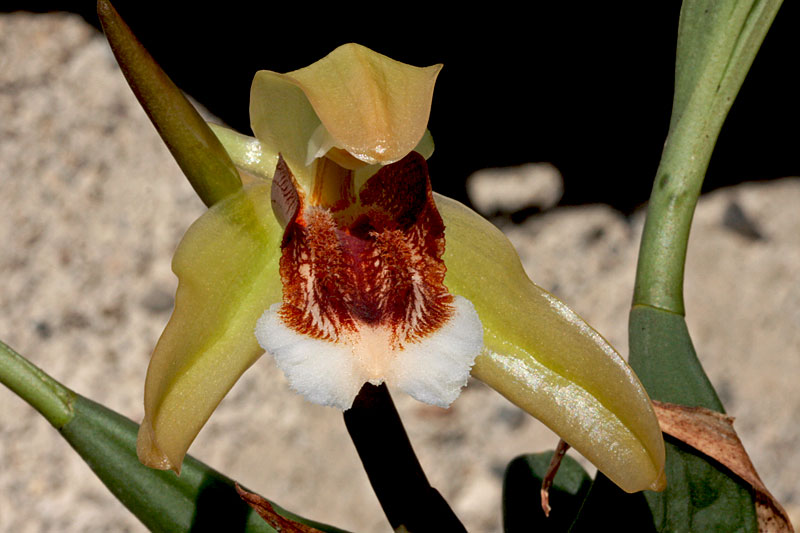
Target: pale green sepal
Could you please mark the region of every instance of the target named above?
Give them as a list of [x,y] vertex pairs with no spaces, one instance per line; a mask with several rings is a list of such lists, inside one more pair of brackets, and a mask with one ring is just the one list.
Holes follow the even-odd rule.
[[[326,129],[329,140],[320,147],[332,142],[366,164],[388,164],[401,159],[419,143],[427,126],[435,82],[442,65],[419,68],[399,62],[355,43],[349,43],[339,47],[323,58],[309,66],[286,74],[285,79],[296,83],[302,90]],[[259,132],[254,129],[257,137],[261,138]]]
[[446,248],[444,258],[447,269],[445,284],[451,292],[465,297],[473,303],[483,324],[485,350],[476,360],[472,373],[552,429],[627,492],[663,488],[664,445],[660,429],[647,394],[632,370],[608,343],[567,306],[529,280],[512,245],[501,232],[484,219],[457,202],[435,194],[436,203],[445,224]]
[[283,230],[276,222],[270,203],[270,182],[253,185],[214,206],[191,226],[180,244],[173,260],[173,268],[179,279],[174,312],[154,351],[148,370],[145,392],[145,417],[141,426],[137,448],[140,459],[146,465],[178,472],[187,449],[220,401],[242,374],[264,352],[257,344],[254,331],[257,320],[271,304],[281,301],[281,284],[279,272],[280,246]]
[[269,145],[261,142],[256,138],[239,133],[233,130],[213,123],[208,124],[225,149],[236,167],[256,176],[268,179],[272,179],[278,160],[278,151]]

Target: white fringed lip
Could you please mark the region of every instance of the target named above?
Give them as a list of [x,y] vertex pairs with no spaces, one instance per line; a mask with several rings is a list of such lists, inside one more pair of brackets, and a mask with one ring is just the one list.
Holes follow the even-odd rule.
[[443,327],[422,339],[408,343],[402,348],[392,347],[391,332],[376,330],[367,324],[362,331],[336,342],[314,338],[294,331],[283,322],[280,315],[281,304],[275,304],[262,315],[257,324],[255,333],[260,345],[273,356],[276,363],[287,379],[291,388],[313,403],[334,407],[344,410],[349,409],[363,384],[369,382],[376,385],[382,383],[405,392],[420,401],[445,408],[456,399],[467,382],[474,360],[483,348],[483,331],[476,311],[467,299],[456,296],[453,301],[454,313]]

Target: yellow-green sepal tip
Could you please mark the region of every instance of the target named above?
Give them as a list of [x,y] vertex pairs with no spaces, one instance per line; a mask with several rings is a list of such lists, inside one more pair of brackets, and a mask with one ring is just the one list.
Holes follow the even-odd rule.
[[647,489],[660,490],[664,485],[664,442],[650,400],[635,374],[614,349],[594,330],[563,303],[531,282],[524,271],[514,248],[501,232],[484,219],[458,202],[436,195],[437,206],[445,223],[446,249],[444,257],[447,268],[445,283],[451,292],[468,298],[476,308],[484,328],[485,350],[476,360],[472,373],[552,429],[623,489],[630,492]]

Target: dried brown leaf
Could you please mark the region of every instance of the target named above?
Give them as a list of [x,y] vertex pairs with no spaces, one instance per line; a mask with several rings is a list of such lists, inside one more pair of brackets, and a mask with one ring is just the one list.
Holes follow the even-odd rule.
[[237,492],[241,498],[253,508],[267,523],[277,531],[284,533],[323,533],[319,530],[307,525],[290,520],[278,514],[270,502],[257,494],[246,491],[237,483],[236,488]]
[[689,407],[663,402],[653,401],[655,411],[663,432],[689,445],[725,466],[735,474],[751,485],[755,491],[756,509],[760,533],[793,533],[794,529],[785,510],[767,489],[757,473],[733,427],[733,417],[699,407]]
[[560,439],[552,457],[546,473],[543,478],[542,485],[540,492],[541,504],[543,510],[546,517],[549,517],[551,509],[549,502],[549,490],[553,483],[553,481],[560,466],[564,456],[570,447],[563,439]]

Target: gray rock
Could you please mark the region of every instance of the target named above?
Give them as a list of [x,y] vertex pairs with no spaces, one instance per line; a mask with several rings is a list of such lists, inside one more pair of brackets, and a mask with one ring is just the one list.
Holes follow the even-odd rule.
[[529,208],[537,208],[542,212],[555,206],[563,195],[563,182],[560,172],[550,163],[529,163],[514,167],[484,169],[474,173],[467,179],[467,190],[471,201],[477,210],[485,216],[492,216],[498,214],[509,214]]

